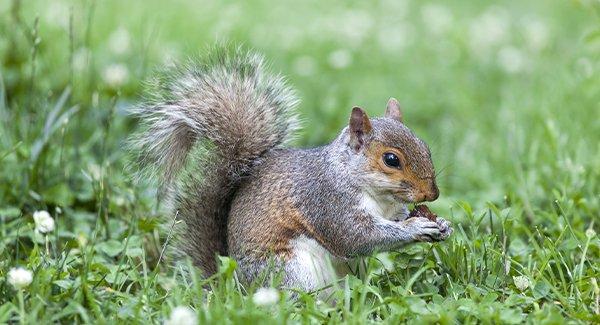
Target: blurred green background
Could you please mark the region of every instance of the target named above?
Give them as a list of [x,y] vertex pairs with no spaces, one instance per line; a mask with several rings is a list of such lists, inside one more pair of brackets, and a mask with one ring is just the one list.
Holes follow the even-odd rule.
[[[124,143],[136,122],[127,117],[127,109],[140,100],[144,81],[158,68],[199,55],[216,42],[238,43],[264,54],[298,91],[304,128],[297,142],[298,146],[315,146],[329,142],[347,122],[351,106],[363,106],[371,116],[382,115],[388,97],[398,97],[404,111],[406,124],[431,146],[442,196],[431,206],[456,223],[473,228],[456,235],[469,243],[482,239],[464,258],[473,261],[485,254],[478,249],[487,243],[522,263],[504,275],[529,270],[532,280],[546,279],[562,295],[535,298],[561,302],[559,315],[590,320],[598,303],[598,293],[589,281],[599,275],[599,246],[597,236],[586,237],[585,230],[597,230],[600,213],[600,4],[596,1],[260,1],[20,1],[0,1],[0,209],[2,240],[0,270],[16,264],[43,265],[43,261],[31,258],[39,239],[32,234],[31,213],[42,208],[55,213],[62,232],[58,232],[53,246],[55,259],[77,240],[89,240],[101,232],[103,240],[122,242],[134,228],[139,237],[135,245],[155,258],[164,236],[151,217],[157,214],[151,188],[132,183]],[[0,303],[12,301],[11,290],[0,281]],[[578,280],[563,275],[580,264]],[[498,222],[502,223],[504,243],[495,240]],[[536,277],[534,270],[545,263],[555,265],[541,271]],[[489,217],[489,226],[473,216]],[[588,237],[589,251],[581,252]]]
[[[299,111],[307,125],[299,141],[301,145],[319,145],[331,140],[347,120],[352,105],[362,106],[372,115],[381,115],[388,97],[397,97],[404,108],[407,124],[428,142],[432,148],[444,194],[466,199],[502,200],[509,184],[525,185],[539,199],[553,199],[534,184],[555,177],[540,168],[525,175],[522,160],[541,156],[553,165],[562,162],[561,172],[573,174],[572,166],[564,162],[568,154],[552,151],[551,142],[565,139],[564,148],[584,155],[597,151],[599,121],[589,115],[598,113],[597,64],[598,60],[597,17],[590,2],[580,1],[425,2],[409,1],[341,2],[302,1],[195,1],[27,1],[15,6],[13,1],[4,1],[0,8],[3,14],[1,29],[2,74],[12,113],[18,113],[16,141],[27,141],[36,135],[31,123],[40,123],[52,104],[68,86],[73,92],[68,104],[79,104],[78,125],[67,128],[65,148],[85,142],[99,132],[97,121],[111,111],[111,102],[116,101],[116,122],[121,123],[125,110],[138,99],[142,83],[157,67],[201,54],[209,45],[221,40],[241,44],[265,54],[276,71],[281,71],[299,91],[302,101]],[[123,121],[110,136],[112,148],[117,149],[133,124]],[[580,157],[572,163],[587,165],[591,160]],[[32,33],[38,17],[35,39]],[[534,177],[527,185],[525,177]]]

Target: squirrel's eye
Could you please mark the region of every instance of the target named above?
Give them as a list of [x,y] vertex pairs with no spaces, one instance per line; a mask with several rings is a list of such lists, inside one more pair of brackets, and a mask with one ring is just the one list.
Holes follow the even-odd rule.
[[387,152],[388,153],[384,153],[383,158],[385,164],[389,167],[396,168],[400,168],[400,160],[397,155],[393,153]]

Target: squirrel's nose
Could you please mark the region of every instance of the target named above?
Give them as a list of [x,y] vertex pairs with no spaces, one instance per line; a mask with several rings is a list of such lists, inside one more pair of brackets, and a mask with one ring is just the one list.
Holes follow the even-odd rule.
[[439,196],[439,190],[436,184],[434,183],[432,183],[430,191],[426,194],[425,195],[425,201],[435,201]]

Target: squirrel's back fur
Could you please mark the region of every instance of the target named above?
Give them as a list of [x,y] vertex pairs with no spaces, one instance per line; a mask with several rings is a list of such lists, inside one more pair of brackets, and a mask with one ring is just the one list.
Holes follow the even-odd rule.
[[227,220],[230,203],[241,180],[259,158],[272,149],[280,147],[291,139],[298,125],[294,109],[298,101],[293,91],[279,75],[269,73],[261,56],[244,50],[220,47],[210,51],[205,57],[182,66],[171,68],[153,81],[148,92],[146,103],[133,110],[142,125],[142,131],[133,136],[132,142],[137,152],[139,161],[145,171],[158,181],[160,193],[173,215],[177,214],[186,224],[181,247],[206,274],[214,273],[216,267],[215,255],[227,255]]

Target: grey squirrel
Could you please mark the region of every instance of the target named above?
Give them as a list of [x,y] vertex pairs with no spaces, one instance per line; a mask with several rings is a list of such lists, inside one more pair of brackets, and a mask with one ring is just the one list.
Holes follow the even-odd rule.
[[274,264],[283,271],[282,285],[311,291],[330,283],[336,277],[327,266],[327,260],[341,261],[401,247],[412,242],[444,240],[452,233],[451,225],[442,218],[432,221],[422,217],[409,217],[407,204],[435,200],[439,195],[429,148],[403,124],[400,107],[396,99],[389,99],[384,117],[371,119],[361,108],[353,107],[348,124],[330,144],[318,148],[300,149],[286,147],[299,126],[296,115],[297,97],[281,76],[268,73],[262,56],[240,49],[218,47],[203,58],[167,71],[157,79],[147,101],[133,110],[142,127],[132,138],[142,167],[158,180],[163,198],[173,215],[177,214],[185,224],[180,247],[207,276],[216,272],[216,255],[228,255],[235,259],[242,279],[252,281]]

